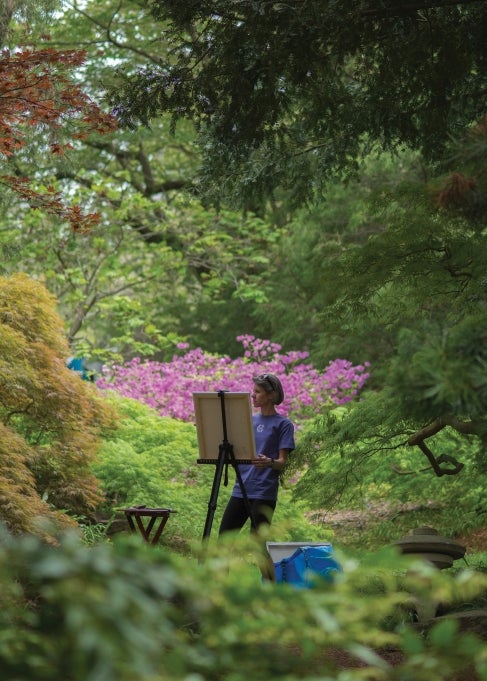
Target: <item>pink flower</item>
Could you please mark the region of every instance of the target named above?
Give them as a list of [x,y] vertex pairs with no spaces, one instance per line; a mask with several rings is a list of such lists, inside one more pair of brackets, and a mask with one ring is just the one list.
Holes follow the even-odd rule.
[[304,351],[294,351],[281,355],[281,346],[268,340],[263,340],[247,335],[237,337],[244,347],[243,356],[233,360],[227,356],[217,356],[205,352],[200,348],[191,350],[186,342],[177,344],[178,350],[186,350],[185,354],[175,355],[170,362],[158,362],[136,358],[123,365],[115,365],[103,368],[102,375],[96,382],[100,389],[110,389],[143,402],[156,409],[160,414],[190,422],[194,422],[193,392],[207,392],[223,390],[234,392],[250,392],[252,388],[252,376],[266,372],[276,374],[282,381],[286,397],[279,411],[293,419],[297,425],[327,407],[348,402],[358,394],[369,376],[366,370],[371,363],[354,366],[347,360],[337,359],[329,363],[324,372],[319,372],[309,363],[304,363],[309,354]]

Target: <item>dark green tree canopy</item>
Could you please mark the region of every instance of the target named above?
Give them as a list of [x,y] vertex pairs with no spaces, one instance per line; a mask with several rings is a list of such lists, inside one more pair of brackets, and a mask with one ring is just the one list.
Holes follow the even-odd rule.
[[368,0],[344,3],[333,0],[291,0],[285,3],[262,0],[195,0],[182,3],[177,0],[152,0],[152,12],[162,23],[164,36],[173,47],[171,60],[144,68],[125,77],[123,86],[116,89],[111,99],[121,120],[126,124],[147,123],[161,112],[171,112],[176,120],[185,117],[194,120],[202,135],[204,189],[221,197],[223,185],[229,195],[239,195],[241,202],[269,196],[277,186],[286,188],[298,203],[311,195],[325,177],[352,167],[362,151],[376,145],[392,150],[402,143],[423,151],[429,157],[438,158],[447,139],[481,117],[485,103],[487,54],[487,3],[478,1],[424,0]]

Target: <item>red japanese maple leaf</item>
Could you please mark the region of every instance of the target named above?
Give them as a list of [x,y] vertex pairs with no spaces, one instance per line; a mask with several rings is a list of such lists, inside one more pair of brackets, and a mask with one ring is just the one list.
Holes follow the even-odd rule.
[[[0,157],[11,158],[28,143],[27,130],[37,129],[42,132],[48,131],[52,140],[49,146],[50,153],[60,155],[73,146],[71,141],[83,139],[94,133],[102,134],[113,131],[116,126],[115,118],[101,111],[99,107],[73,80],[71,72],[85,61],[85,53],[81,51],[64,51],[49,48],[40,50],[25,49],[12,53],[8,50],[0,51]],[[74,229],[89,229],[97,220],[97,214],[84,214],[77,205],[65,205],[60,194],[52,190],[39,192],[34,189],[29,178],[4,174],[0,180],[16,192],[34,208],[40,208],[69,221]]]

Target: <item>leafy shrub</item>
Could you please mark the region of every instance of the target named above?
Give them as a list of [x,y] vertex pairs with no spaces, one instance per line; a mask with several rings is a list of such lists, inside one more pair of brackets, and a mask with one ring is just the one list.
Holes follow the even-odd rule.
[[[248,539],[220,546],[218,553],[208,552],[203,560],[190,560],[131,538],[85,548],[76,537],[67,535],[56,548],[47,547],[33,537],[13,538],[3,533],[0,539],[0,590],[2,601],[0,612],[0,663],[3,681],[146,681],[248,681],[339,679],[413,679],[417,681],[443,681],[473,666],[481,679],[487,679],[485,644],[474,635],[460,633],[455,619],[447,618],[416,628],[400,611],[407,612],[414,602],[432,606],[440,597],[444,604],[473,598],[487,587],[485,575],[464,572],[454,578],[421,564],[402,561],[392,554],[370,556],[369,562],[358,564],[342,558],[345,573],[332,585],[318,582],[312,590],[260,582],[258,571],[241,558],[250,555],[259,560],[258,548]],[[396,651],[395,664],[388,663],[387,652]],[[346,670],[339,671],[344,665],[337,653],[346,653]]]
[[[121,395],[138,399],[156,409],[161,415],[170,416],[187,421],[194,421],[192,393],[200,391],[251,391],[251,377],[264,372],[272,372],[282,379],[286,396],[279,410],[283,415],[287,415],[299,424],[308,417],[334,405],[348,402],[356,396],[368,378],[368,364],[353,366],[351,362],[343,359],[336,359],[321,373],[312,364],[304,362],[309,354],[301,350],[282,354],[281,345],[249,336],[241,336],[236,339],[242,342],[245,356],[233,360],[227,356],[212,355],[200,349],[187,351],[181,356],[175,356],[171,362],[143,361],[137,357],[124,366],[105,367],[104,376],[96,382],[100,388],[117,390]],[[180,350],[187,350],[187,344],[180,344]]]
[[[195,463],[199,457],[195,426],[172,418],[159,416],[156,411],[138,401],[113,394],[106,399],[120,414],[118,430],[108,433],[92,469],[100,481],[106,496],[104,510],[109,513],[118,508],[137,505],[172,508],[178,512],[171,516],[162,536],[162,540],[187,549],[191,542],[202,537],[216,466]],[[282,487],[273,525],[273,540],[279,541],[296,540],[324,540],[323,531],[311,525],[305,518],[306,508],[301,504],[291,502],[291,490]],[[230,467],[228,487],[222,482],[214,519],[214,529],[218,528],[222,512],[233,487],[234,474]]]
[[96,506],[101,497],[97,481],[89,468],[99,444],[101,432],[112,425],[114,416],[94,386],[82,380],[65,365],[69,350],[63,329],[63,323],[56,310],[57,302],[44,286],[22,274],[17,274],[8,278],[0,277],[0,382],[2,394],[0,405],[0,516],[12,531],[45,534],[48,521],[51,532],[75,524],[65,511],[84,513]]
[[[460,474],[435,477],[425,456],[417,447],[407,446],[400,421],[397,436],[386,453],[377,454],[374,448],[377,442],[382,442],[379,422],[375,439],[349,443],[339,426],[344,414],[348,415],[346,421],[358,430],[362,427],[360,419],[354,420],[355,404],[336,407],[324,416],[309,420],[300,431],[294,456],[290,459],[287,474],[298,479],[292,488],[293,497],[321,514],[326,522],[326,511],[342,509],[361,510],[370,517],[370,532],[365,532],[363,527],[358,530],[356,539],[362,546],[384,544],[398,538],[411,529],[423,525],[431,525],[447,536],[458,536],[473,528],[484,526],[487,509],[487,478],[476,442],[443,430],[435,436],[433,451],[460,459],[466,465]],[[369,393],[361,404],[369,400]],[[372,399],[372,410],[377,403]],[[375,416],[380,423],[380,414]]]

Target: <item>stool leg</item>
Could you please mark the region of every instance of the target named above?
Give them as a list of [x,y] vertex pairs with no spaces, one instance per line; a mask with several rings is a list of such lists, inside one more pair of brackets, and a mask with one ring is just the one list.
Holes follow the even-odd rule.
[[143,524],[142,520],[140,516],[136,516],[136,522],[139,529],[141,535],[142,535],[146,542],[149,542],[149,537],[147,533],[146,529]]
[[160,518],[160,523],[155,535],[152,541],[152,544],[156,544],[159,540],[161,535],[169,516],[169,513]]
[[132,516],[128,513],[126,513],[126,518],[128,522],[130,529],[132,532],[136,532],[136,527],[133,521],[133,520]]

